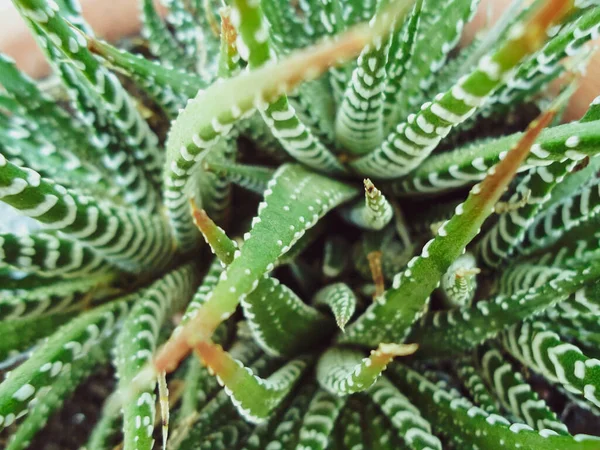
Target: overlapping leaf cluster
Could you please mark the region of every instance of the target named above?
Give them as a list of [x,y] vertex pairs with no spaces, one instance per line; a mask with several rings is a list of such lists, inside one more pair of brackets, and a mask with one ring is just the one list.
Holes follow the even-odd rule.
[[[562,125],[560,117],[589,54],[584,44],[600,35],[600,5],[593,0],[540,0],[522,9],[517,1],[507,15],[463,50],[456,49],[463,29],[478,8],[478,0],[327,0],[291,2],[276,0],[163,0],[168,14],[163,20],[150,0],[140,0],[147,57],[101,42],[82,18],[76,0],[13,0],[61,81],[65,97],[54,97],[0,56],[0,200],[5,203],[0,238],[0,357],[6,378],[0,385],[0,425],[8,436],[6,449],[28,449],[51,416],[96,369],[110,362],[119,381],[86,445],[86,449],[150,449],[162,433],[163,447],[175,449],[429,449],[456,448],[596,449],[600,438],[575,432],[562,422],[556,398],[600,416],[600,254],[598,213],[600,209],[600,101],[594,101],[582,119]],[[525,118],[524,104],[542,111],[527,127],[511,135],[505,117]],[[553,99],[546,87],[561,77],[562,92]],[[550,396],[539,395],[540,378]]]

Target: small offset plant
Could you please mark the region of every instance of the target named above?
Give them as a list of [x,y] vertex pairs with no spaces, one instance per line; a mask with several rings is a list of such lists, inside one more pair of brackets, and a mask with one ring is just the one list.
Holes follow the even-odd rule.
[[[145,42],[122,51],[96,38],[80,14],[76,0],[14,0],[65,88],[51,93],[21,73],[7,57],[0,57],[0,198],[6,205],[0,242],[0,358],[5,377],[0,387],[0,427],[5,428],[6,449],[41,448],[34,439],[55,411],[98,369],[112,363],[117,381],[84,448],[89,449],[151,449],[158,438],[167,449],[589,449],[600,449],[597,427],[570,429],[564,422],[564,406],[600,415],[600,177],[600,101],[593,102],[582,119],[561,125],[561,115],[590,53],[585,43],[600,34],[600,7],[597,1],[539,0],[521,9],[518,1],[498,23],[461,51],[456,48],[463,28],[477,9],[478,0],[226,0],[164,0],[169,13],[164,22],[149,0],[141,1]],[[561,93],[552,98],[545,87],[559,78]]]

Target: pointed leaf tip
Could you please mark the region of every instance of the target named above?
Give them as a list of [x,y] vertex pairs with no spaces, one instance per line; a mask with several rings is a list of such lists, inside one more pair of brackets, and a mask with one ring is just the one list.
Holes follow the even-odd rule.
[[354,314],[356,309],[356,297],[351,289],[344,283],[336,283],[325,287],[316,293],[314,300],[315,305],[327,305],[331,310],[335,318],[337,325],[344,333],[346,325]]
[[271,413],[288,394],[304,371],[307,366],[307,359],[295,359],[289,362],[266,379],[260,378],[242,364],[220,346],[208,341],[198,343],[194,347],[196,353],[209,369],[213,371],[217,377],[217,381],[225,387],[225,391],[231,398],[238,411],[247,421],[258,424],[267,420]]
[[226,234],[208,215],[204,209],[199,209],[193,199],[190,200],[193,219],[195,224],[201,232],[205,240],[209,245],[212,252],[216,255],[219,260],[225,264],[230,264],[233,260],[234,254],[237,248],[237,244],[229,238]]
[[415,343],[409,344],[383,343],[381,343],[377,349],[372,351],[372,355],[377,355],[397,357],[398,356],[408,356],[414,354],[418,349],[419,345]]
[[344,348],[331,348],[323,354],[317,366],[317,378],[324,389],[336,395],[343,396],[363,391],[371,387],[379,378],[388,365],[395,357],[411,355],[418,349],[418,344],[405,344],[381,343],[376,349],[371,351],[369,357],[364,357],[360,352]]

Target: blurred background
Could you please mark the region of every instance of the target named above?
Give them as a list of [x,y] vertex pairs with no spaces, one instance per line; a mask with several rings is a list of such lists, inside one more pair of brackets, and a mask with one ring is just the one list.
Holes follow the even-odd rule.
[[[10,0],[0,0],[0,52],[7,54],[14,58],[20,68],[35,77],[42,77],[48,74],[49,68],[29,31]],[[140,27],[140,18],[139,8],[140,0],[79,0],[82,6],[83,14],[99,36],[107,40],[112,41],[138,32]],[[158,9],[164,12],[157,0],[155,3]]]
[[[0,52],[7,54],[14,58],[20,68],[32,76],[38,78],[46,76],[49,70],[42,54],[37,47],[26,26],[12,4],[11,0],[0,0]],[[140,27],[139,0],[80,0],[84,16],[95,30],[98,36],[110,41],[136,34]],[[565,118],[569,120],[578,119],[587,109],[590,102],[600,94],[600,53],[596,51],[589,65],[587,75],[581,82],[579,90],[573,97]],[[503,10],[515,2],[526,4],[528,0],[481,0],[475,19],[466,27],[462,42],[467,44],[478,31],[487,29],[499,18]],[[155,0],[156,7],[164,14],[164,9],[159,5],[159,0]],[[600,39],[596,39],[595,45],[600,44]]]

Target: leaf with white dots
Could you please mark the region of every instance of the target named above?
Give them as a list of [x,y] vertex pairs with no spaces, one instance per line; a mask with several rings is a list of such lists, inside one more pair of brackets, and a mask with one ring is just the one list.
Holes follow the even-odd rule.
[[[192,381],[192,385],[185,389],[192,389],[196,386],[208,388],[207,392],[195,392],[196,397],[185,399],[179,412],[190,413],[177,418],[176,425],[169,439],[169,448],[179,449],[189,448],[195,450],[199,440],[207,436],[221,424],[225,424],[230,420],[235,420],[240,417],[225,391],[220,389],[216,378],[211,373],[209,367],[203,365],[195,356],[191,356],[199,364],[195,367],[201,369],[199,373],[194,368],[193,371],[197,373],[191,377],[195,378],[199,374],[205,382],[196,383],[200,381],[186,377],[186,381]],[[260,376],[264,375],[266,371],[272,369],[273,362],[261,355],[259,347],[251,341],[239,339],[231,347],[229,353],[231,357],[245,365],[256,374]],[[208,378],[204,379],[205,374]],[[206,394],[210,394],[207,398]]]
[[[286,151],[298,161],[315,169],[339,172],[343,171],[342,167],[334,155],[312,132],[299,118],[294,108],[290,105],[288,97],[284,95],[272,100],[265,108],[259,109],[267,125]],[[270,63],[274,56],[269,40],[270,30],[259,3],[242,0],[234,0],[233,5],[233,11],[235,12],[233,24],[238,32],[237,45],[241,58],[247,61],[250,68],[255,69]]]
[[293,448],[299,440],[303,422],[303,418],[308,411],[316,392],[318,386],[313,382],[303,382],[294,393],[293,397],[282,402],[275,414],[271,416],[269,422],[256,427],[254,432],[247,440],[243,450],[260,450],[270,448]]
[[301,427],[299,433],[299,441],[296,450],[324,450],[328,448],[328,444],[338,416],[345,403],[345,399],[330,393],[320,388],[313,397],[303,418]]
[[596,279],[600,273],[600,266],[597,261],[592,267],[582,266],[577,270],[563,270],[539,286],[533,286],[528,289],[519,291],[511,295],[500,295],[487,300],[480,300],[472,306],[448,311],[434,311],[426,313],[410,332],[408,339],[419,344],[419,358],[431,357],[448,358],[473,348],[486,340],[496,336],[508,327],[528,318],[539,314],[550,307],[566,299],[584,285]]
[[25,420],[19,426],[16,432],[10,438],[5,450],[25,450],[30,448],[30,443],[35,434],[43,428],[52,415],[84,380],[93,373],[95,369],[102,366],[108,359],[109,347],[113,340],[107,339],[93,348],[85,357],[74,361],[70,369],[59,375],[52,385],[51,389],[43,395],[39,392]]
[[442,450],[442,445],[438,438],[432,434],[431,426],[429,422],[422,417],[418,409],[386,378],[382,377],[369,389],[368,393],[372,399],[390,420],[398,435],[406,443],[408,447],[415,450],[435,449]]
[[157,102],[171,118],[175,118],[180,108],[184,107],[186,99],[194,96],[199,90],[205,88],[206,84],[199,77],[179,69],[163,65],[121,49],[114,47],[106,42],[87,35],[82,35],[87,41],[87,45],[91,52],[98,55],[104,59],[110,68],[115,68],[126,73],[130,77]]
[[325,287],[315,294],[314,305],[325,305],[329,307],[335,318],[338,326],[343,332],[345,327],[345,326],[352,317],[356,309],[357,298],[351,289],[344,283],[339,282]]
[[469,306],[474,298],[477,287],[477,276],[481,271],[476,266],[476,261],[474,257],[471,253],[466,253],[458,258],[450,266],[442,278],[440,286],[445,298],[446,303],[449,308],[458,307]]
[[505,263],[515,253],[524,237],[527,229],[532,223],[536,214],[542,209],[544,204],[550,197],[550,192],[562,180],[565,175],[576,163],[570,162],[556,162],[547,167],[538,167],[533,169],[523,177],[515,188],[514,192],[501,207],[497,207],[498,215],[498,220],[486,233],[478,244],[478,252],[485,264],[491,267],[498,267]]
[[[167,361],[180,360],[190,350],[190,342],[208,340],[218,325],[232,314],[240,302],[244,301],[257,287],[261,279],[274,268],[278,260],[325,214],[331,209],[356,195],[355,189],[342,183],[309,171],[297,165],[285,165],[278,169],[264,194],[264,200],[259,205],[258,215],[253,220],[252,229],[244,235],[243,245],[221,276],[219,281],[207,300],[201,307],[196,317],[178,334],[173,336],[159,354],[156,362],[156,370],[161,370],[160,365]],[[177,357],[173,359],[173,352],[177,352]]]
[[596,284],[591,284],[579,290],[567,300],[546,311],[546,317],[550,322],[551,328],[557,332],[563,337],[572,339],[586,347],[592,349],[596,347],[600,344],[600,294]]
[[44,136],[55,145],[64,146],[64,150],[72,151],[82,160],[87,160],[91,162],[99,162],[99,157],[95,153],[95,149],[86,139],[86,128],[83,122],[71,116],[41,91],[38,85],[17,68],[15,62],[0,53],[0,83],[6,91],[6,95],[15,102],[20,114],[27,119],[23,124],[29,131],[38,132]]
[[[567,174],[572,171],[577,164],[576,162],[567,160],[553,163],[546,167],[537,167],[533,169],[522,178],[514,189],[514,193],[508,198],[506,203],[497,205],[496,210],[499,215],[497,223],[492,226],[483,237],[478,245],[478,250],[483,260],[488,266],[497,267],[506,262],[509,257],[514,254],[525,237],[527,229],[532,223],[538,213],[551,198],[551,193],[555,187],[559,185]],[[575,84],[571,84],[555,99],[550,109],[558,112],[575,91]]]
[[307,359],[293,359],[266,379],[259,378],[228,353],[223,350],[221,346],[206,342],[200,342],[195,347],[195,351],[204,363],[214,371],[219,381],[225,387],[225,391],[232,401],[241,415],[248,421],[255,423],[261,423],[268,419],[270,414],[289,393],[307,367]]
[[[123,203],[118,194],[122,194],[107,175],[106,170],[94,164],[98,162],[84,150],[78,150],[86,145],[79,142],[67,142],[60,136],[56,136],[53,132],[55,125],[46,124],[41,118],[34,118],[18,112],[12,112],[10,118],[0,115],[0,152],[11,161],[21,165],[25,165],[37,171],[42,175],[68,187],[76,188],[94,195],[108,196],[114,203]],[[77,124],[72,124],[70,128],[77,130]],[[78,138],[83,139],[84,135]]]
[[2,427],[7,427],[15,420],[16,416],[27,410],[29,403],[33,396],[41,390],[52,385],[57,376],[68,371],[74,361],[87,355],[91,348],[113,333],[115,324],[127,311],[127,305],[126,301],[121,300],[93,310],[74,319],[59,329],[53,334],[39,347],[35,350],[28,360],[12,372],[10,376],[0,386],[0,414]]
[[266,66],[213,85],[198,94],[194,99],[189,102],[172,126],[167,141],[167,159],[164,194],[169,217],[177,242],[181,247],[188,248],[198,242],[198,234],[188,214],[186,193],[182,189],[188,182],[205,149],[210,148],[222,137],[227,136],[238,119],[246,117],[265,102],[272,102],[305,80],[314,79],[335,61],[349,58],[358,52],[372,37],[372,32],[364,28],[359,28],[349,31],[335,42],[327,42],[292,55],[277,64]]
[[200,14],[189,2],[182,0],[164,0],[163,4],[169,9],[166,18],[166,22],[174,31],[172,35],[175,41],[183,51],[183,59],[177,63],[184,64],[191,69],[195,68],[201,58],[199,50],[199,45],[206,45],[205,37],[200,41],[198,34],[203,34],[212,30],[202,30],[197,22],[197,18]]
[[552,119],[557,112],[550,110],[544,113],[530,125],[524,135],[500,163],[491,169],[483,181],[472,188],[465,202],[457,206],[453,217],[438,228],[435,238],[425,244],[420,255],[413,258],[408,264],[406,269],[395,276],[392,287],[379,297],[367,309],[348,329],[339,341],[365,344],[373,347],[384,341],[403,342],[413,322],[421,316],[431,294],[452,263],[463,254],[466,246],[479,232],[481,226],[491,213],[493,207],[500,198],[520,166],[530,152],[530,148],[541,131]]
[[8,321],[0,321],[0,333],[3,337],[0,346],[0,361],[10,361],[14,356],[16,361],[27,352],[28,348],[50,335],[66,322],[70,320],[74,317],[74,313],[60,313],[51,315],[40,316],[22,319],[15,319]]
[[[272,355],[286,355],[295,354],[308,348],[327,336],[331,332],[327,318],[318,311],[305,303],[289,288],[277,280],[265,274],[258,282],[254,290],[240,300],[248,324],[254,338],[265,351]],[[201,210],[194,210],[195,221],[213,251],[223,264],[232,264],[238,246]]]
[[141,9],[141,17],[143,23],[142,34],[149,42],[150,51],[166,63],[176,67],[180,66],[188,60],[182,50],[157,11],[152,0],[142,0]]
[[7,265],[19,270],[37,273],[44,277],[59,276],[66,278],[78,277],[85,275],[109,274],[117,270],[97,253],[77,241],[65,237],[43,232],[38,232],[34,234],[20,235],[9,233],[0,233],[0,265]]
[[369,356],[365,357],[358,351],[335,347],[328,350],[322,355],[317,365],[317,379],[322,387],[332,394],[343,396],[367,390],[375,383],[387,366],[395,357],[412,355],[416,350],[418,346],[413,344],[404,345],[392,344],[380,344],[376,350],[372,350]]
[[[195,274],[196,268],[192,265],[187,265],[168,274],[140,293],[117,338],[115,360],[119,381],[119,389],[123,389],[129,385],[141,367],[151,360],[157,343],[158,333],[169,313],[178,309],[190,299],[195,285]],[[125,448],[151,449],[153,441],[155,405],[154,385],[147,387],[123,407],[123,427]]]
[[154,265],[173,251],[167,226],[162,217],[150,216],[137,210],[109,206],[77,191],[68,189],[48,179],[41,178],[39,174],[29,168],[23,168],[9,162],[0,153],[0,200],[12,206],[23,214],[43,223],[48,228],[60,231],[69,237],[87,245],[103,258],[124,270],[136,272]]
[[557,416],[531,386],[527,383],[523,377],[501,353],[498,349],[491,347],[478,352],[479,364],[482,375],[493,390],[503,407],[512,414],[524,421],[528,425],[539,430],[550,429],[560,434],[568,435],[567,427],[559,420]]
[[[382,143],[384,136],[384,91],[390,74],[385,70],[389,60],[394,59],[396,55],[389,55],[393,39],[389,37],[379,38],[363,49],[357,60],[357,64],[352,73],[336,115],[335,131],[338,144],[350,153],[362,155],[366,154]],[[394,22],[390,26],[390,35],[397,33],[397,29],[412,5],[413,1],[405,0],[396,4],[403,6]],[[386,7],[388,1],[378,1],[378,14]]]
[[571,393],[588,402],[596,408],[600,408],[600,361],[594,358],[586,356],[576,345],[566,342],[548,326],[540,322],[517,324],[506,331],[503,337],[504,345],[511,355],[533,370],[541,374],[550,381],[561,385]]
[[[454,190],[471,185],[485,178],[487,171],[505,157],[508,150],[523,137],[522,132],[498,138],[481,140],[438,155],[433,155],[408,176],[392,183],[392,189],[395,194],[404,196],[409,194],[428,193],[440,193]],[[600,135],[597,124],[593,122],[587,123],[580,122],[560,125],[543,130],[533,146],[530,154],[519,171],[523,171],[535,167],[544,166],[566,159],[578,161],[597,154]]]
[[54,2],[46,0],[15,0],[15,6],[34,31],[50,47],[61,55],[58,59],[67,59],[71,61],[69,68],[72,78],[77,80],[79,88],[93,105],[95,124],[108,132],[110,145],[103,145],[110,152],[114,152],[112,161],[106,167],[116,167],[122,181],[129,189],[125,190],[126,200],[130,199],[126,192],[137,190],[143,193],[131,199],[132,203],[152,211],[157,207],[158,195],[157,190],[160,178],[163,155],[158,149],[157,137],[143,118],[129,94],[120,83],[117,77],[102,66],[99,60],[92,55],[79,31],[68,22]]
[[543,48],[523,62],[518,68],[506,81],[488,100],[483,106],[482,111],[486,115],[505,111],[507,106],[518,105],[532,96],[564,72],[564,65],[560,63],[566,58],[575,58],[585,51],[586,43],[597,38],[600,34],[600,10],[596,8],[590,8],[574,20],[563,25],[555,36],[546,43]]
[[386,131],[388,131],[413,112],[427,99],[424,95],[436,79],[435,75],[443,66],[453,48],[457,45],[463,28],[475,12],[479,1],[475,0],[439,1],[425,0],[416,4],[414,11],[403,35],[397,37],[397,42],[393,43],[392,52],[387,69],[390,80],[386,89]]
[[364,202],[359,202],[346,209],[342,213],[350,222],[361,228],[369,230],[382,230],[385,226],[389,224],[393,217],[393,209],[386,197],[368,178],[364,180],[365,197]]
[[473,400],[475,405],[481,408],[488,413],[499,413],[498,406],[493,395],[486,385],[483,379],[471,361],[467,359],[463,359],[456,363],[455,371],[462,385],[467,391],[469,395]]
[[266,167],[229,163],[225,161],[211,161],[204,163],[206,170],[226,178],[227,180],[248,190],[262,195],[267,188],[267,184],[273,175],[273,170]]
[[352,167],[366,175],[381,178],[396,178],[407,174],[416,168],[438,145],[443,138],[447,136],[451,129],[471,116],[487,97],[501,84],[503,80],[521,60],[541,46],[546,36],[546,30],[570,13],[572,5],[564,0],[553,0],[542,5],[522,22],[514,25],[515,32],[507,33],[507,38],[498,49],[481,59],[476,69],[461,79],[449,90],[440,94],[432,101],[423,104],[418,112],[398,124],[381,145],[365,156],[352,162]]
[[469,448],[499,448],[503,445],[507,448],[525,448],[539,450],[550,448],[570,450],[592,450],[598,447],[598,438],[594,436],[580,435],[575,436],[561,435],[550,429],[538,431],[523,423],[512,423],[502,415],[490,414],[475,406],[464,397],[457,397],[446,390],[437,386],[415,371],[399,365],[395,365],[390,369],[393,373],[393,379],[414,405],[418,407],[423,417],[429,421],[436,432],[455,444]]
[[[424,24],[422,14],[425,0],[416,0],[409,16],[399,30],[392,34],[390,46],[389,55],[385,69],[387,77],[383,91],[384,97],[383,101],[384,131],[388,133],[390,126],[396,125],[393,122],[398,119],[398,95],[402,88],[404,76],[408,74],[408,70],[413,66],[413,63],[417,63],[415,55],[416,43],[423,38],[420,33]],[[422,54],[419,56],[427,58],[431,57],[427,51],[426,55]]]
[[582,186],[576,193],[557,202],[540,212],[527,230],[526,238],[518,249],[521,254],[529,255],[542,248],[548,247],[554,243],[570,230],[597,217],[600,212],[600,180],[592,178],[591,181]]
[[0,291],[0,320],[5,321],[80,310],[89,305],[93,300],[105,297],[111,293],[109,286],[115,275],[91,275],[81,279],[71,279],[67,281],[59,281],[43,286],[26,290]]

